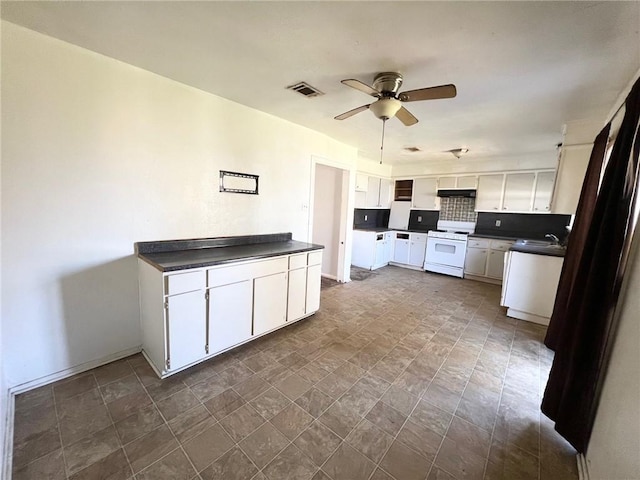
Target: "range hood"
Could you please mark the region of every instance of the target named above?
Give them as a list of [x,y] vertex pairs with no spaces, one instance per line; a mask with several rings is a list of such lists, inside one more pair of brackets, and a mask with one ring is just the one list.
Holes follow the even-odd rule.
[[476,198],[476,189],[440,189],[436,192],[438,197],[455,197]]

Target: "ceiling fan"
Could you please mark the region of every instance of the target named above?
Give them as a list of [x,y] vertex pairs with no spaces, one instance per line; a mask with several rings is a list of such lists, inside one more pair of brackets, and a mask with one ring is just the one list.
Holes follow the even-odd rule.
[[395,116],[407,127],[417,123],[418,119],[401,104],[408,102],[456,97],[456,87],[452,84],[417,89],[398,93],[403,81],[402,75],[395,72],[384,72],[376,75],[372,87],[356,79],[344,79],[341,83],[377,98],[375,102],[353,109],[335,117],[336,120],[342,120],[368,109],[372,111],[376,117],[385,121]]

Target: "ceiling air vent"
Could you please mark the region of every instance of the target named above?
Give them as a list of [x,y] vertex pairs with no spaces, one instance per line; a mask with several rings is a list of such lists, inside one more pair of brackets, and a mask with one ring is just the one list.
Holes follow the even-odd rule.
[[301,82],[296,84],[288,86],[286,88],[294,91],[306,97],[314,97],[319,96],[325,94],[314,87],[311,86],[305,82]]

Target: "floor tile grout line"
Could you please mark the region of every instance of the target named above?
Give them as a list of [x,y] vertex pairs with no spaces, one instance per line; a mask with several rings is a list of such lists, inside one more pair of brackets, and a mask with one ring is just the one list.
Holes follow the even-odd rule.
[[51,389],[52,394],[52,398],[53,402],[56,419],[56,428],[57,426],[60,442],[60,448],[64,466],[65,472],[65,478],[69,479],[70,476],[68,472],[69,472],[67,465],[67,461],[62,437],[62,432],[59,413],[57,403],[55,396],[55,390],[53,385]]
[[491,433],[489,444],[489,451],[488,451],[483,472],[483,479],[486,474],[492,449],[496,426],[498,421],[498,417],[506,383],[506,378],[509,364],[513,348],[513,343],[515,339],[515,334],[517,330],[517,323],[511,335],[510,349],[509,347],[509,354],[507,358],[505,371],[504,376],[502,383],[498,405],[498,410]]
[[[464,389],[456,406],[456,408],[452,414],[452,419],[449,423],[447,430],[442,436],[442,439],[439,446],[437,451],[432,461],[431,460],[431,465],[425,476],[425,479],[429,475],[435,464],[435,461],[442,445],[443,444],[450,427],[451,424],[455,415],[455,411],[457,410],[458,406],[464,392]],[[419,395],[419,400],[413,408],[409,415],[408,415],[400,428],[394,437],[393,441],[382,456],[380,461],[382,461],[390,449],[393,444],[397,439],[397,437],[402,430],[405,426],[411,416],[414,412],[417,407],[423,399],[425,392],[426,394],[426,389],[420,397]],[[443,360],[441,364],[436,371],[436,372],[433,377],[434,379],[438,373],[439,373],[443,366],[446,362],[450,355],[453,350],[459,342],[464,330],[463,330],[458,338],[447,355]],[[389,472],[386,472],[383,467],[378,464],[378,467],[393,477]],[[445,326],[447,322],[445,322],[438,330],[438,331],[443,327]],[[471,319],[467,324],[465,328],[466,331],[466,327],[467,329],[470,322],[471,324]],[[415,359],[424,348],[424,347],[418,353],[414,359]],[[433,378],[429,383],[430,386],[433,380]],[[479,353],[476,359],[476,364],[477,362],[477,358],[479,358]],[[414,452],[416,450],[410,449]],[[467,380],[467,385],[469,381],[470,380]],[[485,339],[485,345],[486,343],[486,337]],[[436,407],[434,404],[434,407],[438,408],[440,407]],[[466,383],[465,385],[465,390],[466,388]]]

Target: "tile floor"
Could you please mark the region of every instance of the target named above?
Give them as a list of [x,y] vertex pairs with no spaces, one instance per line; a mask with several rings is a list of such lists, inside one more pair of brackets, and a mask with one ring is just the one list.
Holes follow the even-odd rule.
[[542,344],[543,327],[506,318],[499,304],[499,287],[466,280],[385,266],[369,279],[323,289],[319,314],[160,382],[140,354],[16,397],[13,480],[36,479],[155,479],[351,480],[576,479],[575,451],[554,432],[551,424],[538,410],[552,356]]

